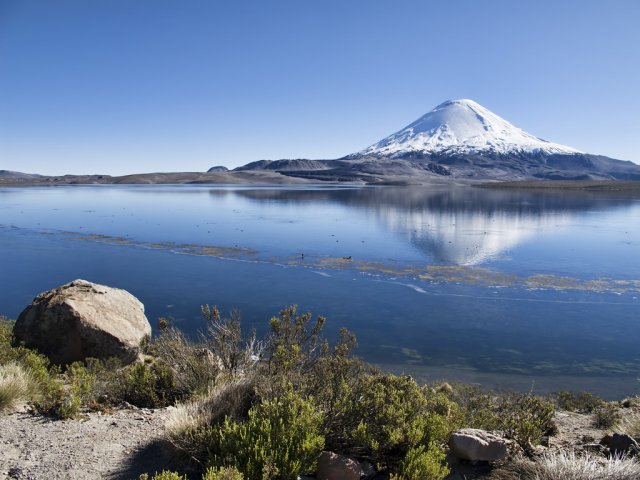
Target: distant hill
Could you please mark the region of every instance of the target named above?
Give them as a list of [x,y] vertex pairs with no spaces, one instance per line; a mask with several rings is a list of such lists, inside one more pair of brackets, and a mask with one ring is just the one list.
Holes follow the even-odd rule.
[[21,179],[30,179],[41,178],[43,175],[33,174],[29,174],[20,172],[5,170],[0,170],[0,178]]

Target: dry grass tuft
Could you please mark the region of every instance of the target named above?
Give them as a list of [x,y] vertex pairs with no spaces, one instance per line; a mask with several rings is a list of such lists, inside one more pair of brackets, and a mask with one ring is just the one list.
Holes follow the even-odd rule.
[[591,455],[580,456],[573,451],[544,454],[536,463],[523,458],[515,461],[509,466],[493,473],[490,478],[494,480],[636,480],[640,478],[640,464],[635,459],[620,457],[604,458]]
[[11,362],[0,366],[0,412],[11,410],[33,399],[39,390],[36,382],[30,372],[17,363]]
[[618,428],[621,432],[630,436],[634,438],[640,438],[640,412],[635,411],[627,415],[626,415],[620,423]]
[[197,452],[191,451],[194,445],[198,443],[193,441],[193,435],[204,430],[208,427],[222,422],[225,417],[236,418],[244,418],[255,399],[255,382],[250,378],[233,379],[210,387],[207,393],[193,398],[188,402],[177,405],[170,415],[166,425],[167,433],[170,440],[178,449],[194,456]]

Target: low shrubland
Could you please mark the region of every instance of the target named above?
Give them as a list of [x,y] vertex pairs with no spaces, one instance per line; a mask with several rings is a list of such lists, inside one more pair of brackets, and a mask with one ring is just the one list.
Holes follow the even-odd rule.
[[555,401],[560,409],[573,412],[592,414],[594,415],[594,426],[603,429],[608,429],[618,425],[622,418],[617,403],[611,402],[606,402],[605,400],[587,392],[576,394],[566,391],[560,391],[555,396]]
[[[553,419],[556,405],[563,409],[589,413],[605,424],[615,413],[607,402],[587,394],[575,395],[563,391],[549,400],[530,394],[502,393],[462,384],[419,385],[411,377],[384,373],[353,355],[356,337],[343,328],[333,344],[323,337],[325,318],[299,312],[295,306],[287,307],[270,320],[268,333],[259,339],[254,331],[243,332],[238,312],[224,318],[215,307],[203,306],[205,327],[198,339],[191,339],[161,318],[158,335],[144,344],[144,361],[123,367],[118,361],[89,359],[62,368],[51,364],[42,354],[11,343],[11,322],[0,320],[0,411],[26,402],[42,413],[68,419],[88,410],[106,410],[128,404],[149,408],[174,405],[167,426],[167,436],[177,451],[200,470],[205,480],[232,480],[295,479],[299,474],[315,472],[317,458],[323,449],[365,460],[397,480],[438,480],[448,475],[444,447],[452,432],[465,426],[500,431],[528,453],[546,436],[555,433]],[[561,478],[539,473],[564,460],[552,458],[536,464],[538,478]],[[155,480],[183,479],[177,472],[164,472],[143,478]]]
[[502,431],[510,438],[516,441],[523,449],[528,450],[540,443],[542,436],[555,434],[557,429],[553,420],[555,409],[553,402],[532,394],[524,394],[508,392],[504,393],[491,391],[485,391],[475,386],[459,384],[451,387],[451,398],[463,412],[464,417],[461,423],[468,427]]

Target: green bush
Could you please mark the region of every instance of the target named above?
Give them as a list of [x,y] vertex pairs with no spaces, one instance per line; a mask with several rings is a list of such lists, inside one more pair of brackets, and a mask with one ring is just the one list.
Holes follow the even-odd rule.
[[211,450],[213,455],[209,462],[216,466],[235,465],[247,480],[262,480],[264,476],[286,480],[295,480],[298,474],[315,472],[317,459],[324,446],[324,438],[320,431],[323,416],[316,411],[311,403],[290,391],[280,398],[264,401],[250,409],[247,421],[234,421],[228,417],[222,425],[214,429],[213,436],[215,444]]
[[553,421],[555,407],[553,403],[540,397],[530,394],[485,392],[474,386],[457,385],[452,398],[461,406],[465,417],[463,422],[465,426],[490,430],[503,430],[509,438],[513,439],[523,448],[528,449],[533,445],[539,444],[543,435],[551,435],[556,433],[557,429]]
[[427,447],[424,445],[409,449],[404,458],[401,462],[397,474],[391,474],[391,480],[443,480],[450,472],[449,468],[445,465],[445,454],[433,444]]
[[65,382],[68,386],[65,397],[57,410],[58,415],[62,418],[72,418],[77,414],[82,406],[88,404],[93,398],[94,388],[96,381],[96,375],[89,370],[82,362],[73,362],[67,369],[64,375]]
[[313,322],[311,312],[299,314],[295,305],[282,309],[277,317],[273,317],[270,321],[271,332],[269,337],[267,350],[268,356],[268,369],[271,374],[286,374],[295,382],[295,375],[303,375],[309,372],[323,352],[328,352],[328,345],[322,339],[321,334],[326,318],[319,316]]
[[15,359],[15,353],[12,346],[13,336],[13,326],[15,322],[7,320],[6,317],[0,316],[0,365],[3,365]]
[[622,417],[617,407],[613,404],[605,403],[595,411],[594,424],[597,428],[606,429],[612,428],[616,425],[621,421]]
[[560,391],[555,394],[556,405],[561,409],[572,412],[587,413],[592,413],[607,402],[591,393],[583,392],[577,395],[569,391]]
[[234,467],[210,467],[205,473],[202,478],[202,480],[244,480],[244,477],[240,471]]
[[122,395],[124,400],[138,407],[151,408],[163,407],[173,404],[177,399],[179,393],[175,387],[173,372],[168,366],[161,362],[156,362],[150,365],[138,363],[124,370],[123,375],[123,391]]
[[531,445],[536,445],[540,443],[543,435],[557,433],[557,428],[553,421],[555,410],[553,403],[542,398],[532,395],[513,394],[506,397],[505,401],[502,403],[503,407],[511,406],[511,409],[507,411],[504,424],[504,429],[521,447],[526,448]]
[[393,472],[402,471],[402,462],[408,453],[412,452],[411,468],[421,461],[423,455],[427,455],[431,458],[437,457],[436,451],[456,426],[448,410],[454,409],[455,405],[443,396],[429,399],[411,377],[375,374],[363,378],[349,404],[350,411],[345,417],[351,420],[347,424],[357,420],[357,425],[350,431],[345,432],[350,444],[349,452],[371,458],[382,468],[386,468]]
[[[181,475],[175,472],[167,471],[163,471],[155,474],[151,477],[151,480],[187,480],[187,475]],[[149,474],[143,474],[139,476],[139,480],[149,480]]]
[[410,378],[391,375],[372,375],[365,378],[360,386],[360,395],[354,398],[351,406],[354,410],[353,417],[359,418],[359,422],[351,434],[355,450],[366,456],[383,457],[395,452],[400,447],[405,446],[409,448],[419,445],[428,434],[427,418],[423,414],[426,410],[426,400],[417,384]]
[[39,394],[35,400],[34,405],[36,409],[42,413],[53,415],[58,415],[58,410],[65,398],[65,393],[64,386],[60,377],[61,371],[60,367],[51,364],[45,356],[23,347],[17,347],[18,360],[31,374],[37,383]]

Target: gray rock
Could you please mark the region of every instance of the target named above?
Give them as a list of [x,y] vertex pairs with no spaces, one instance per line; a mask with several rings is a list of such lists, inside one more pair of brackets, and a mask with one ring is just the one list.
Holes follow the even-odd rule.
[[453,433],[449,441],[449,445],[454,455],[459,458],[474,461],[494,461],[506,458],[508,454],[508,448],[511,442],[499,435],[479,429],[462,429]]
[[20,314],[14,328],[14,334],[17,341],[38,350],[49,357],[52,362],[63,365],[89,357],[102,358],[117,357],[125,363],[130,363],[136,360],[140,353],[140,344],[144,337],[151,335],[151,327],[144,313],[144,306],[138,299],[124,290],[109,287],[82,280],[75,281],[38,295],[30,305]]
[[609,452],[613,455],[635,455],[640,452],[640,448],[638,444],[630,435],[614,433],[610,435],[606,435],[601,439],[600,444],[609,448]]
[[348,457],[331,452],[325,451],[319,456],[316,475],[317,480],[359,480],[364,476],[364,472],[359,462]]
[[373,464],[367,461],[365,461],[360,463],[362,469],[363,475],[366,478],[374,478],[377,473],[376,469],[374,468]]

